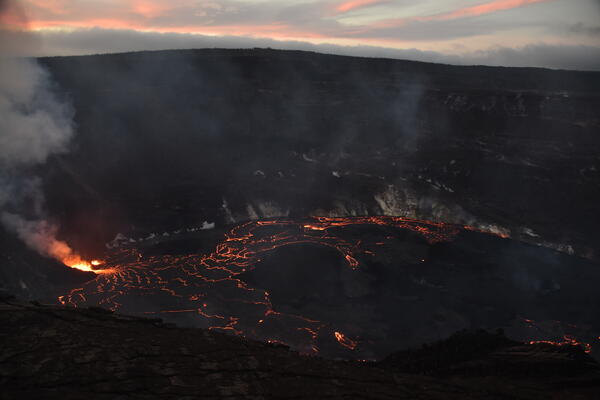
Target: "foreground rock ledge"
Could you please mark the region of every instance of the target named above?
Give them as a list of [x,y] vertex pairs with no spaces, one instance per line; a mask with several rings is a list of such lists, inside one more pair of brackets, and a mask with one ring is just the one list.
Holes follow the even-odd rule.
[[[4,299],[0,301],[0,399],[30,398],[91,399],[189,399],[203,398],[292,399],[340,398],[391,399],[473,399],[477,398],[568,399],[593,399],[600,393],[600,376],[598,365],[578,349],[541,345],[525,345],[484,333],[462,334],[418,351],[398,353],[379,363],[336,361],[302,356],[282,346],[275,346],[210,331],[178,328],[156,320],[122,316],[98,308],[76,309],[27,303]],[[476,346],[470,352],[468,342]]]

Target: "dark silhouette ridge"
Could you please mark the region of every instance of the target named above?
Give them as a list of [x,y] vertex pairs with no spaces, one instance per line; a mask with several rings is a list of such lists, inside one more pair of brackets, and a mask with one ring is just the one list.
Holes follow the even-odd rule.
[[[446,375],[433,374],[428,362],[412,364],[410,373],[402,372],[402,365],[420,358],[427,361],[430,351],[426,348],[412,352],[411,361],[372,363],[335,361],[301,356],[282,346],[260,343],[209,331],[179,328],[153,320],[123,316],[100,309],[71,309],[45,305],[28,304],[4,299],[0,301],[0,337],[3,343],[0,361],[1,399],[28,397],[74,399],[92,396],[96,399],[112,399],[119,397],[152,399],[207,398],[288,398],[292,394],[294,398],[451,399],[498,399],[502,398],[539,399],[551,397],[557,399],[594,399],[600,389],[599,365],[575,348],[557,348],[540,345],[526,345],[482,332],[464,333],[434,345],[441,354],[453,352],[457,345],[464,349],[474,348],[478,350],[473,357],[454,362],[456,369],[446,368]],[[570,370],[578,371],[577,377],[563,372]],[[446,367],[454,365],[449,358]]]

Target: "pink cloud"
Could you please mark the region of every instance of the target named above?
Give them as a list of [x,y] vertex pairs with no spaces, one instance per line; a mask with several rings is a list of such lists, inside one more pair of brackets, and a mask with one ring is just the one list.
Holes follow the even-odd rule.
[[27,6],[32,6],[39,9],[55,14],[64,14],[68,7],[68,0],[28,0],[24,2]]
[[435,15],[428,17],[419,18],[419,20],[427,21],[434,20],[448,20],[466,17],[482,15],[510,9],[517,8],[531,4],[552,1],[550,0],[498,0],[475,6],[460,9],[447,13]]
[[388,2],[381,0],[352,0],[339,4],[336,8],[336,10],[341,13],[348,12],[355,9],[361,8],[380,3]]
[[304,31],[295,29],[287,25],[278,23],[257,25],[256,24],[242,25],[195,26],[159,27],[154,27],[150,28],[142,23],[123,19],[99,18],[78,21],[60,20],[42,20],[36,21],[30,24],[29,29],[65,28],[64,27],[75,29],[98,28],[114,30],[122,30],[145,31],[160,33],[173,33],[230,36],[265,37],[276,39],[294,39],[298,38],[315,39],[326,39],[328,36],[313,32]]
[[450,12],[421,17],[419,16],[384,20],[376,22],[368,27],[368,29],[388,28],[401,26],[411,22],[445,21],[463,18],[478,16],[525,6],[532,4],[552,1],[554,0],[495,0],[490,2],[475,6],[458,9]]
[[149,0],[131,0],[131,6],[134,12],[147,18],[155,18],[164,14],[171,9],[170,2],[159,3],[155,1]]
[[[397,44],[410,41],[406,36],[388,28],[397,28],[411,23],[443,21],[477,16],[552,0],[489,0],[483,4],[434,15],[384,19],[363,25],[347,25],[332,18],[331,12],[342,13],[379,4],[388,4],[391,0],[339,0],[332,6],[310,6],[310,23],[306,24],[304,19],[288,15],[296,9],[274,8],[279,14],[272,16],[276,21],[270,22],[271,10],[265,5],[242,8],[249,18],[244,18],[227,8],[216,3],[193,0],[173,0],[166,2],[155,0],[113,0],[77,2],[69,0],[21,0],[29,17],[29,29],[58,28],[84,28],[125,29],[165,33],[194,33],[208,35],[241,36],[299,40],[322,42],[326,40],[367,44],[387,42]],[[317,17],[322,13],[322,21]],[[412,28],[407,26],[405,32]],[[219,10],[212,9],[220,6]]]

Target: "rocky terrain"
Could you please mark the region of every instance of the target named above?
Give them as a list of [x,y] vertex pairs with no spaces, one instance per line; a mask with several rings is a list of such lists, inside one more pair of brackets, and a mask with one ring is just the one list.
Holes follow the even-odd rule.
[[[394,60],[332,56],[307,52],[256,50],[189,50],[39,59],[53,79],[55,94],[71,103],[77,133],[70,152],[54,157],[32,174],[41,177],[48,215],[60,224],[60,236],[89,258],[102,257],[106,245],[120,233],[132,239],[215,224],[219,227],[262,218],[282,217],[379,215],[402,216],[467,225],[597,261],[600,188],[600,119],[600,73],[521,68],[465,67]],[[36,286],[23,264],[19,246],[1,244],[0,257],[10,271],[10,290],[28,296],[36,292],[22,288]],[[12,241],[1,231],[2,244]]]
[[58,292],[68,290],[74,286],[80,285],[95,278],[95,274],[71,269],[56,260],[45,257],[30,249],[12,233],[6,232],[0,225],[0,292],[10,293],[22,299],[30,300],[55,298]]
[[[52,90],[71,105],[77,134],[69,150],[26,172],[40,178],[48,218],[61,224],[58,235],[87,259],[102,259],[96,273],[76,271],[31,251],[13,235],[0,230],[0,293],[16,294],[20,301],[3,298],[0,308],[0,398],[286,398],[593,398],[598,392],[599,309],[600,137],[600,73],[519,68],[461,67],[394,60],[342,57],[303,52],[252,49],[169,51],[39,59],[55,83]],[[502,328],[510,338],[477,330]],[[25,299],[74,306],[41,305]]]
[[305,52],[252,49],[170,51],[40,59],[56,82],[56,91],[73,104],[77,133],[71,153],[53,159],[42,170],[49,210],[62,224],[62,234],[86,253],[97,253],[119,232],[139,236],[201,225],[205,221],[221,225],[268,217],[392,215],[471,225],[588,258],[597,258],[600,193],[600,73],[521,68],[465,67],[394,60],[334,56]]
[[524,341],[551,341],[561,345],[579,341],[593,357],[600,355],[600,294],[597,289],[600,270],[595,262],[460,226],[394,217],[357,217],[272,219],[245,223],[224,231],[218,228],[176,234],[132,242],[125,238],[106,253],[94,279],[57,290],[46,300],[76,307],[98,306],[130,315],[160,317],[179,326],[205,328],[267,342],[284,343],[300,353],[332,358],[380,360],[392,352],[442,339],[461,329],[504,329],[510,337]]
[[[481,332],[463,332],[443,342],[410,353],[410,358],[402,354],[379,363],[337,361],[301,356],[282,346],[260,343],[209,331],[179,328],[153,320],[123,316],[100,309],[76,309],[18,302],[4,298],[0,303],[0,372],[1,398],[72,399],[90,398],[99,399],[260,399],[264,398],[299,399],[329,398],[336,399],[480,399],[594,399],[600,390],[599,365],[575,347],[558,347],[541,344],[527,345],[512,341],[500,335]],[[460,357],[444,357],[443,368],[430,356],[433,350],[437,356],[460,353]]]

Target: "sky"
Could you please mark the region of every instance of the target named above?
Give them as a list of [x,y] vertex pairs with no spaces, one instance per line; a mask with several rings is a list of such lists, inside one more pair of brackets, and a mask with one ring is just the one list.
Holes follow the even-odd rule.
[[69,55],[177,48],[225,47],[266,47],[311,50],[328,53],[399,58],[460,64],[478,64],[600,70],[600,0],[259,0],[20,0],[0,0],[10,12],[4,12],[0,21],[6,33],[3,47],[33,55]]

